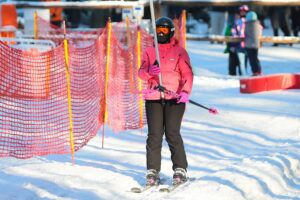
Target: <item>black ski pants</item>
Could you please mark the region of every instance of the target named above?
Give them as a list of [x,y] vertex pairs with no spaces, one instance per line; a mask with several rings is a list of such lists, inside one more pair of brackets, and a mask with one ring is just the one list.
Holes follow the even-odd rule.
[[160,172],[161,168],[161,153],[163,137],[164,133],[171,153],[171,158],[173,165],[173,170],[176,168],[180,168],[187,169],[188,164],[187,163],[186,155],[182,138],[180,132],[181,124],[183,116],[185,109],[185,104],[183,103],[177,104],[176,100],[165,100],[165,103],[163,105],[161,100],[147,100],[145,106],[146,104],[146,114],[148,126],[148,135],[146,148],[147,154],[147,169],[155,169]]
[[249,59],[250,64],[252,71],[252,73],[260,73],[261,71],[261,66],[260,62],[258,58],[258,49],[256,48],[246,48],[247,55]]
[[237,76],[237,71],[238,69],[238,74],[241,75],[242,75],[240,64],[240,62],[237,52],[233,52],[229,51],[229,58],[228,62],[229,70],[229,75],[235,76],[236,74]]

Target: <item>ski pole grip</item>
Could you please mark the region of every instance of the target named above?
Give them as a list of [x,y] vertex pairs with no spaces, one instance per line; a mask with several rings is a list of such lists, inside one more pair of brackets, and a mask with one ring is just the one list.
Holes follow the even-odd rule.
[[210,108],[209,111],[209,113],[217,115],[215,114],[219,114],[217,110],[218,109],[212,108]]

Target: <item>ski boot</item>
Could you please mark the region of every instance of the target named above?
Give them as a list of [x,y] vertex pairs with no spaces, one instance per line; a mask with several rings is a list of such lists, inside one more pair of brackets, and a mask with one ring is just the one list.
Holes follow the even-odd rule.
[[147,169],[147,173],[146,177],[147,181],[146,185],[152,186],[154,185],[158,185],[160,180],[159,174],[160,173],[156,171],[158,170],[153,169],[149,169],[148,171]]
[[173,180],[172,182],[174,186],[175,185],[181,184],[187,181],[186,172],[186,170],[182,168],[176,168],[174,171]]

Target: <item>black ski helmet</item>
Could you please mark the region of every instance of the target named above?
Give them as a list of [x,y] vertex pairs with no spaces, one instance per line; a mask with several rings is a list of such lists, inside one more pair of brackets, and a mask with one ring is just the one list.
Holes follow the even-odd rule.
[[158,42],[161,43],[168,43],[173,36],[174,36],[175,28],[173,21],[170,18],[166,17],[161,17],[156,20],[156,27],[167,27],[169,29],[169,33],[167,34],[162,34],[164,35],[158,34],[157,33]]

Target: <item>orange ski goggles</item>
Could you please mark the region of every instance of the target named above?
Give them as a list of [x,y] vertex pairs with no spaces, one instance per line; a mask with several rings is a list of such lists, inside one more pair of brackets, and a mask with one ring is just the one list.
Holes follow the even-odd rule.
[[156,26],[156,31],[157,35],[158,33],[169,34],[170,33],[170,29],[167,27],[162,26],[158,26],[157,28]]

